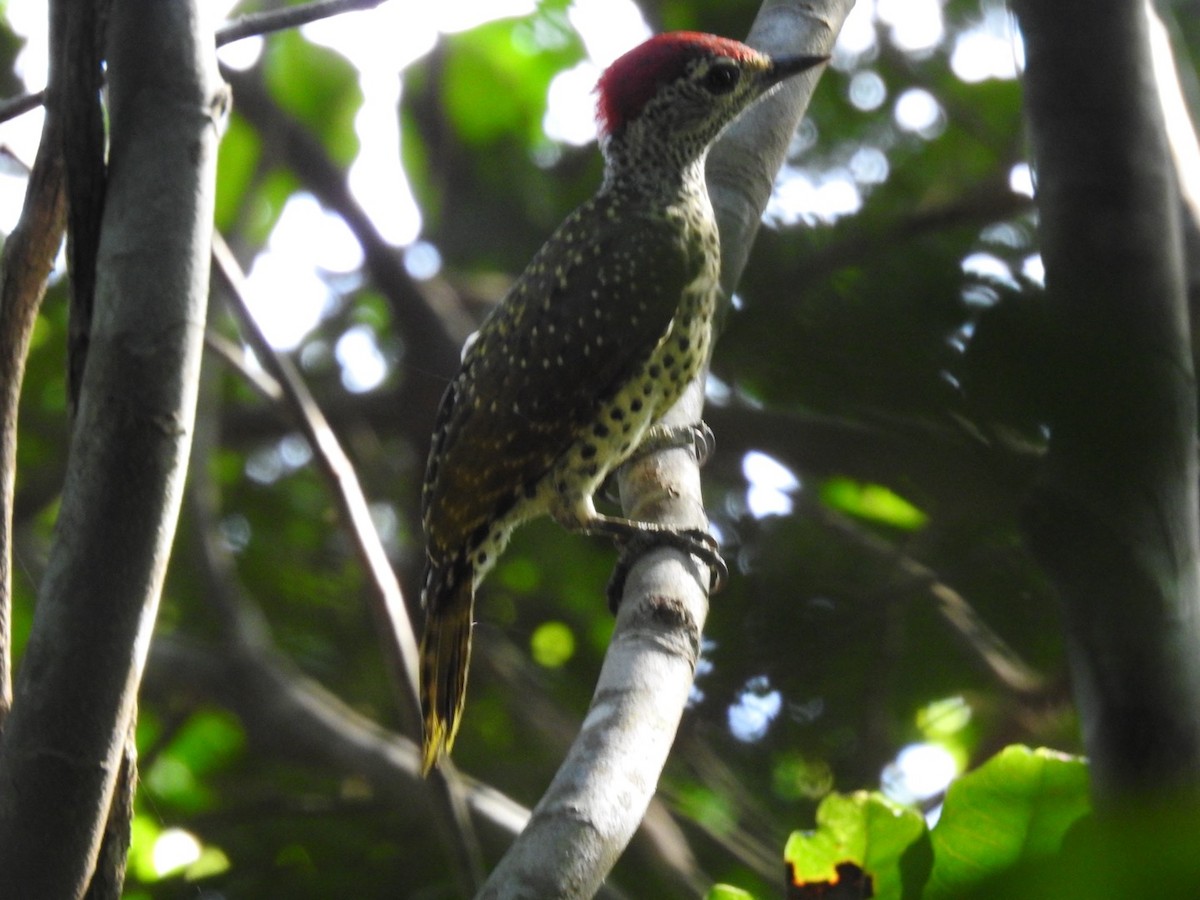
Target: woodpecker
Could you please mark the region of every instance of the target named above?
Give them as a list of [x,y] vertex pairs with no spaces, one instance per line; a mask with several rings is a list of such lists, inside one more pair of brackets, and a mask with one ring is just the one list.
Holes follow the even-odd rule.
[[736,41],[699,33],[680,32],[657,35],[616,60],[598,79],[597,121],[605,168],[600,190],[560,225],[477,332],[440,404],[423,489],[422,506],[427,555],[422,599],[426,616],[420,668],[424,729],[423,770],[426,774],[454,742],[464,703],[475,591],[519,524],[546,513],[570,531],[608,535],[624,542],[668,543],[722,569],[715,543],[706,532],[631,521],[597,513],[592,498],[607,476],[657,435],[658,422],[708,359],[719,290],[720,258],[718,232],[704,178],[704,162],[709,148],[727,124],[783,80],[827,60],[825,56],[768,57]]

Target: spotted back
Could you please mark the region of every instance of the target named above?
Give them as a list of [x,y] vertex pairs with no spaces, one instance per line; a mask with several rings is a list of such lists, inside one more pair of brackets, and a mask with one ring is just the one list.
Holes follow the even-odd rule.
[[647,212],[621,208],[626,199],[602,193],[571,215],[539,252],[502,303],[485,322],[465,358],[462,370],[445,394],[439,413],[422,502],[430,556],[466,551],[484,539],[491,525],[530,499],[557,459],[584,437],[606,402],[643,366],[670,326],[684,288],[701,269],[702,257],[689,253],[677,223]]

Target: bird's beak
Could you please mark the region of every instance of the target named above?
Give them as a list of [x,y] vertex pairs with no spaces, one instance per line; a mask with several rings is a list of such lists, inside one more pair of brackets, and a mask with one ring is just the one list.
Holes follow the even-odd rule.
[[817,56],[787,56],[773,57],[766,78],[767,82],[772,85],[777,84],[790,77],[805,71],[829,60],[829,55],[819,55]]

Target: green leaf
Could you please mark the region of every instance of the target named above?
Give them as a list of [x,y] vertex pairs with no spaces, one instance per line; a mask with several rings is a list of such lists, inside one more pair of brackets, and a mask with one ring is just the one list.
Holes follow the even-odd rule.
[[537,565],[530,559],[522,556],[503,561],[497,568],[496,581],[512,591],[527,593],[536,589],[541,581],[541,572]]
[[729,835],[735,832],[737,825],[737,819],[733,804],[727,797],[704,785],[691,784],[680,786],[676,802],[680,810],[690,819],[700,824],[707,830],[718,835]]
[[257,132],[247,124],[243,118],[235,114],[230,117],[219,147],[218,168],[220,176],[217,182],[215,209],[214,217],[218,230],[226,231],[232,228],[246,200],[246,192],[252,181],[262,153],[262,142]]
[[228,712],[216,710],[204,710],[194,714],[179,730],[168,747],[154,758],[152,764],[142,774],[145,783],[159,802],[169,803],[180,809],[193,812],[211,808],[215,796],[202,776],[224,769],[240,756],[244,748],[245,738],[240,722]]
[[296,31],[284,31],[267,42],[263,65],[265,81],[271,94],[283,108],[310,128],[319,137],[334,161],[345,167],[356,157],[359,145],[353,122],[363,100],[356,69],[342,56],[326,48],[311,44]]
[[199,857],[184,869],[184,878],[189,881],[196,881],[217,876],[227,872],[231,867],[231,862],[227,854],[219,848],[210,846],[202,846]]
[[575,652],[575,637],[569,626],[560,621],[549,621],[537,626],[531,637],[531,654],[537,663],[547,668],[559,668],[572,658]]
[[180,729],[170,747],[170,752],[187,762],[190,768],[197,773],[213,771],[223,767],[240,754],[245,744],[245,736],[241,724],[235,716],[223,710],[204,710],[193,715],[187,723]]
[[445,107],[459,134],[469,143],[486,144],[508,134],[522,134],[531,140],[542,139],[541,120],[545,113],[547,93],[552,78],[580,57],[582,49],[577,37],[560,14],[543,12],[529,19],[511,19],[494,21],[450,38],[443,84]]
[[737,887],[726,884],[715,884],[710,889],[706,895],[705,900],[754,900],[754,895],[749,892]]
[[128,856],[127,865],[129,872],[142,882],[154,881],[158,878],[153,859],[154,844],[162,830],[157,820],[150,816],[139,813],[134,815],[131,825],[131,840]]
[[823,483],[819,492],[822,502],[834,509],[852,516],[907,530],[915,530],[924,526],[928,517],[924,512],[883,485],[859,482],[845,477],[833,477]]
[[987,881],[969,893],[970,900],[1005,900],[1014,896],[1027,900],[1092,900],[1096,898],[1195,898],[1200,880],[1200,862],[1195,851],[1200,839],[1196,802],[1185,791],[1167,800],[1127,803],[1107,809],[1103,816],[1088,814],[1070,828],[1063,841],[1062,851],[1046,858],[1024,862]]
[[791,801],[804,798],[816,800],[826,796],[833,788],[834,776],[827,760],[807,756],[796,751],[789,751],[780,755],[774,762],[771,768],[772,791],[777,797]]
[[1044,749],[1015,746],[1005,749],[975,771],[959,779],[949,788],[941,817],[931,836],[935,862],[926,897],[959,897],[973,885],[1018,863],[1049,856],[1059,851],[1066,831],[1089,811],[1089,774],[1084,760]]
[[812,832],[793,832],[786,845],[784,855],[796,885],[835,884],[841,879],[837,866],[849,863],[863,870],[871,881],[874,896],[880,898],[915,897],[928,869],[925,823],[918,813],[895,803],[878,793],[857,792],[851,795],[831,794],[819,805],[816,816],[818,828]]
[[290,170],[283,168],[272,170],[257,186],[246,205],[248,212],[246,216],[244,228],[247,240],[256,246],[265,244],[278,221],[286,202],[299,187],[299,182]]

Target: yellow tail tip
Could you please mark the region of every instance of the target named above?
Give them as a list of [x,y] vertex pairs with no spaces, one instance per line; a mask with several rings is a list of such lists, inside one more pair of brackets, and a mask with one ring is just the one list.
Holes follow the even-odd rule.
[[445,721],[438,719],[425,721],[425,733],[423,737],[421,769],[422,777],[427,777],[434,767],[439,763],[443,756],[448,756],[453,745],[453,735],[449,733]]
[[445,588],[439,571],[426,583],[440,589],[426,591],[426,624],[420,648],[420,694],[423,722],[422,756],[421,767],[423,775],[427,775],[443,756],[450,753],[461,721],[465,698],[471,643],[473,595],[471,580],[462,576]]

